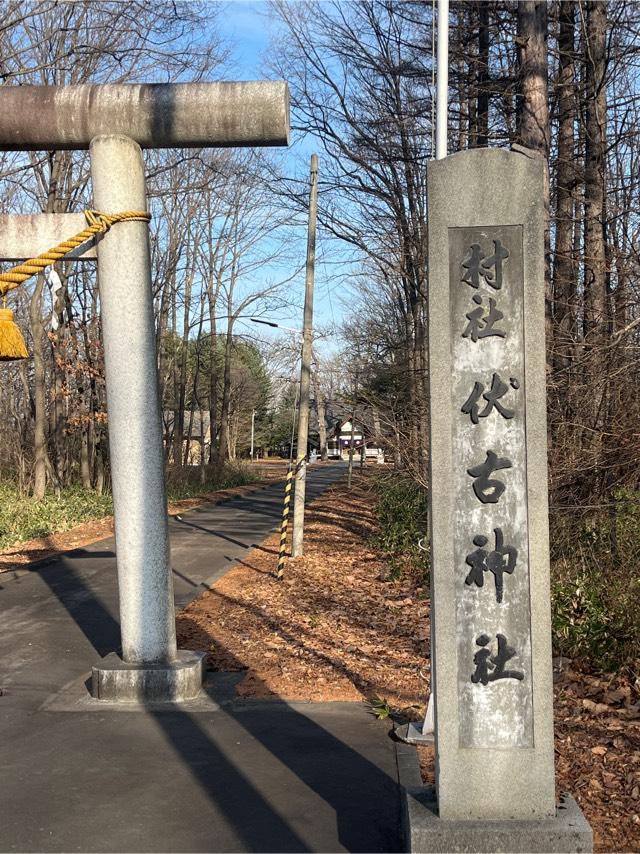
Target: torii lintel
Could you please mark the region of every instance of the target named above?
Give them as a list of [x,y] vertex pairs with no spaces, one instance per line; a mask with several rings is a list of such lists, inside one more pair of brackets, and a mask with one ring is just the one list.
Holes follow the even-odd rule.
[[261,146],[286,146],[289,141],[289,101],[288,84],[284,81],[208,82],[204,83],[152,84],[88,84],[64,86],[4,85],[0,87],[0,151],[88,149],[92,139],[104,134],[120,134],[130,138],[143,148]]

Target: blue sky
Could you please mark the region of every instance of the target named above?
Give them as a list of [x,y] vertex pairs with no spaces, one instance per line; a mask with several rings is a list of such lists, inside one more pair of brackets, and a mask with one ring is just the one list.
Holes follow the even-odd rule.
[[240,79],[259,79],[264,76],[263,59],[269,44],[272,27],[266,4],[252,0],[232,0],[226,6],[221,19],[221,28],[229,43],[233,45],[233,63],[237,65]]
[[[230,0],[219,20],[221,32],[226,42],[232,47],[231,66],[234,77],[241,80],[253,80],[269,78],[271,74],[265,69],[265,57],[277,35],[277,23],[269,13],[267,3],[250,0]],[[343,301],[346,295],[343,283],[337,283],[335,263],[339,258],[332,254],[336,250],[335,241],[329,249],[329,241],[323,242],[321,228],[318,235],[314,309],[314,326],[335,329],[342,321],[344,310]],[[290,150],[282,153],[286,169],[300,173],[302,167],[301,160],[307,160],[314,149],[313,140],[300,140],[292,136]],[[289,313],[283,312],[279,318],[285,325],[296,328],[302,326],[302,304],[304,293],[304,269],[292,283],[292,300],[298,303]],[[338,339],[328,340],[322,349],[331,349],[338,344]],[[261,327],[265,335],[277,334],[275,329],[272,333],[265,327]],[[303,238],[299,243],[304,254],[305,244]],[[301,254],[300,265],[304,265],[304,258]]]

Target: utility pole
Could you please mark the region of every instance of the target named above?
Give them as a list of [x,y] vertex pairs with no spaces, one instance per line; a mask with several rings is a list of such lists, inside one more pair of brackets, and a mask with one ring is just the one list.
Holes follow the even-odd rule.
[[256,410],[254,409],[252,410],[251,429],[251,440],[250,457],[253,463],[254,455],[254,438],[255,422],[255,418]]
[[292,557],[302,556],[303,550],[306,477],[306,455],[308,436],[310,393],[310,379],[312,352],[312,332],[317,206],[318,156],[314,153],[311,157],[310,174],[310,195],[308,229],[303,336],[297,442],[297,457],[293,522]]
[[348,489],[351,490],[352,480],[354,445],[355,421],[355,402],[354,405],[351,417],[351,422],[350,445],[349,451],[348,474]]
[[360,351],[358,346],[357,356],[358,362],[353,375],[351,420],[350,442],[349,451],[347,487],[351,491],[352,481],[354,448],[355,430],[355,422],[356,406],[358,390],[358,382],[359,374],[358,370],[360,357]]

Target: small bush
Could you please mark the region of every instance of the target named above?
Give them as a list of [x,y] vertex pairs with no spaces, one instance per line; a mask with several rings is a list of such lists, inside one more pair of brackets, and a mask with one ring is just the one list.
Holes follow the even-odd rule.
[[167,474],[167,494],[170,501],[192,498],[207,494],[214,491],[252,483],[257,480],[257,476],[248,465],[238,462],[227,463],[221,468],[214,465],[205,467],[205,482],[201,482],[200,468],[195,466],[187,467],[169,467]]
[[391,708],[387,699],[385,699],[374,697],[370,704],[373,715],[379,720],[384,720],[390,717],[391,713]]
[[428,578],[429,554],[419,547],[418,543],[423,539],[426,543],[428,531],[428,499],[426,491],[412,481],[395,473],[377,479],[374,487],[377,496],[376,509],[380,528],[374,539],[374,543],[387,557],[391,580],[399,579],[407,570],[421,573],[425,582]]
[[552,516],[551,535],[552,577],[552,620],[555,650],[561,654],[586,660],[598,670],[613,671],[637,668],[640,646],[640,610],[637,605],[640,594],[640,580],[637,563],[640,552],[640,494],[621,490],[614,494],[610,507],[578,519],[575,513],[557,513]]

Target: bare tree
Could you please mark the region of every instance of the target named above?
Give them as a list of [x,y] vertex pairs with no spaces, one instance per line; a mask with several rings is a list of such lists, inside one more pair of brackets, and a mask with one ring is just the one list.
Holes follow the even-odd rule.
[[[150,5],[135,0],[127,5],[102,2],[59,3],[43,1],[24,4],[11,0],[3,6],[3,22],[0,28],[0,73],[5,85],[31,83],[62,85],[87,82],[120,82],[147,79],[198,79],[224,58],[211,9],[199,3],[179,5],[163,2]],[[86,414],[69,422],[69,400],[77,379],[65,354],[75,348],[77,357],[87,366],[93,359],[87,348],[94,347],[100,330],[96,328],[93,336],[84,335],[75,318],[81,313],[85,323],[93,321],[86,316],[87,300],[80,307],[71,292],[86,294],[86,282],[78,289],[78,271],[59,265],[63,288],[53,309],[59,325],[47,348],[43,320],[44,283],[40,277],[33,287],[29,311],[33,356],[33,389],[34,497],[43,497],[48,476],[58,485],[70,477],[74,466],[69,466],[69,442],[80,427],[79,462],[83,482],[87,483],[90,462],[94,454],[88,440],[98,440],[96,398],[92,392]],[[53,152],[37,154],[4,154],[0,168],[2,192],[14,211],[68,212],[80,205],[89,207],[87,157],[84,153]],[[210,38],[204,41],[199,38],[202,20],[206,12]],[[88,302],[97,311],[97,299]],[[101,466],[103,451],[96,458]],[[96,475],[102,484],[102,473]]]

